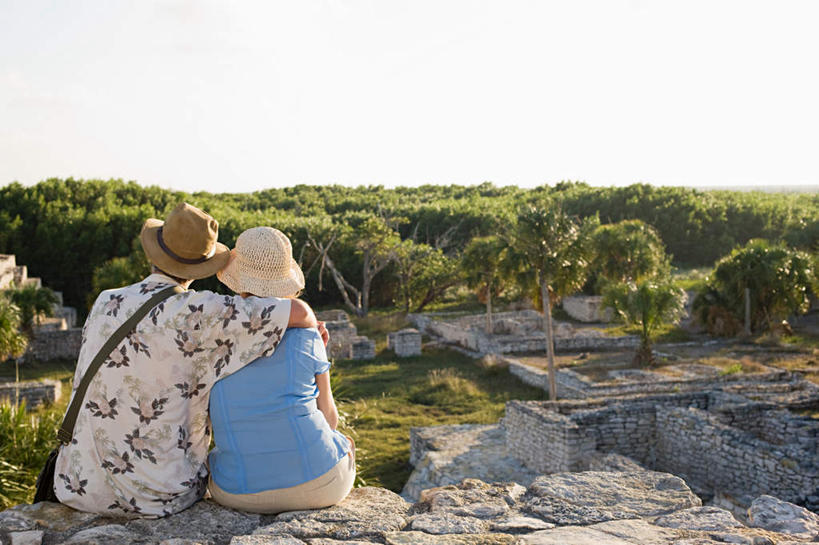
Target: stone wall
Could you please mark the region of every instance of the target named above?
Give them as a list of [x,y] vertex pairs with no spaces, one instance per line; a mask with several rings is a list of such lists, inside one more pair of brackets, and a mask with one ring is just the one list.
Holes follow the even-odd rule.
[[565,471],[580,471],[584,469],[584,460],[595,452],[595,443],[590,435],[568,417],[557,412],[546,409],[543,404],[518,401],[509,401],[506,406],[506,411],[502,423],[506,433],[507,448],[527,467],[540,473],[553,473]]
[[[439,337],[443,342],[456,345],[479,354],[495,353],[499,354],[546,351],[546,337],[542,330],[542,318],[535,310],[497,313],[494,318],[498,326],[494,335],[487,335],[484,329],[485,315],[477,315],[449,318],[445,315],[431,314],[411,314],[407,317],[419,330],[432,336]],[[554,342],[556,351],[590,351],[634,348],[640,344],[637,336],[608,337],[598,330],[574,328],[571,324],[555,321],[554,326]],[[515,330],[517,334],[497,334],[501,330],[506,331]]]
[[749,499],[761,494],[773,495],[787,501],[805,504],[808,497],[819,493],[819,468],[816,461],[816,450],[806,451],[795,445],[773,445],[737,428],[722,424],[716,416],[695,408],[659,407],[656,412],[656,442],[654,450],[656,461],[654,466],[681,476],[701,495],[711,496],[718,490],[737,498],[745,497]]
[[64,330],[48,330],[38,331],[29,344],[28,350],[25,357],[29,359],[44,361],[59,359],[66,359],[75,361],[78,357],[82,340],[82,328],[73,328]]
[[38,381],[20,382],[18,385],[13,382],[0,382],[0,402],[14,403],[16,399],[21,402],[25,401],[27,408],[33,408],[45,403],[53,403],[61,398],[61,381],[47,379],[42,381]]
[[[577,399],[620,396],[636,394],[653,394],[677,392],[718,390],[723,391],[733,391],[740,394],[762,397],[778,394],[786,394],[780,397],[792,396],[795,400],[787,405],[791,408],[807,408],[819,404],[819,387],[801,379],[796,375],[786,370],[775,369],[752,373],[736,373],[727,375],[670,377],[657,373],[649,382],[642,373],[636,374],[633,380],[595,382],[585,376],[570,369],[558,369],[555,377],[559,399]],[[545,369],[525,364],[511,357],[503,357],[501,361],[508,366],[510,372],[525,383],[548,391],[548,377]],[[795,395],[802,390],[804,394],[804,403],[800,402]]]
[[545,402],[513,401],[507,403],[503,426],[506,432],[507,448],[529,468],[539,472],[577,471],[588,468],[588,460],[600,453],[616,453],[654,470],[668,471],[683,477],[702,495],[711,496],[720,493],[736,498],[739,503],[759,494],[770,494],[814,509],[819,508],[819,452],[817,446],[819,421],[798,417],[770,403],[756,402],[731,392],[708,391],[637,395],[576,401]]

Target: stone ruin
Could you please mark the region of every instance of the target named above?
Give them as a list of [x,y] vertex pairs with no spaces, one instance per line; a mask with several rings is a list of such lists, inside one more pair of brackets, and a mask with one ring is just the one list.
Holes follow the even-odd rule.
[[358,335],[356,326],[350,321],[347,313],[342,310],[335,309],[317,312],[317,319],[325,322],[325,326],[330,334],[330,340],[327,348],[329,357],[336,359],[369,360],[375,358],[375,342],[365,336]]
[[591,392],[596,396],[555,402],[509,401],[503,418],[498,425],[418,428],[411,429],[411,462],[416,466],[404,490],[405,497],[414,497],[424,488],[457,482],[466,477],[480,478],[506,472],[505,477],[527,485],[538,474],[595,470],[642,471],[647,469],[671,473],[682,477],[701,498],[741,514],[758,495],[766,494],[815,510],[819,509],[819,421],[792,411],[819,409],[819,387],[788,371],[779,370],[745,375],[728,375],[707,380],[700,377],[662,384],[644,383],[645,392],[636,391],[636,384],[609,385]]
[[[46,361],[58,359],[75,360],[79,353],[82,336],[82,329],[76,327],[77,317],[76,309],[63,305],[62,293],[56,292],[58,300],[54,308],[54,316],[41,319],[34,327],[33,334],[23,360],[35,360]],[[35,407],[45,402],[54,402],[60,398],[61,392],[59,381],[47,381],[15,383],[11,382],[0,382],[0,399],[12,402],[16,400],[25,400],[28,408]],[[41,279],[29,276],[26,265],[17,265],[15,255],[0,255],[0,290],[30,286],[42,287]]]
[[422,335],[415,329],[411,328],[407,328],[398,331],[389,333],[387,337],[387,348],[392,349],[397,357],[409,357],[421,355],[422,347]]
[[[535,310],[524,310],[520,311],[502,312],[493,314],[493,334],[487,334],[485,330],[485,314],[461,316],[450,313],[409,314],[408,318],[419,331],[438,339],[443,343],[480,355],[492,353],[501,354],[541,351],[546,351],[546,337],[543,331],[543,316]],[[555,351],[569,351],[610,350],[635,347],[639,345],[639,338],[633,335],[609,337],[598,329],[590,327],[579,327],[567,322],[553,320]]]

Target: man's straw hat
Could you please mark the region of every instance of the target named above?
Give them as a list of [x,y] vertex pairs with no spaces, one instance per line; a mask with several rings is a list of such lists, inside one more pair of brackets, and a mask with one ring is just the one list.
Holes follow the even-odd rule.
[[228,265],[217,273],[219,280],[236,293],[246,292],[259,296],[285,297],[295,294],[304,288],[305,283],[302,270],[292,257],[292,247],[289,239],[279,230],[269,227],[256,227],[247,230],[240,234]]
[[218,242],[218,222],[202,210],[183,202],[176,206],[168,215],[165,221],[152,218],[145,221],[140,236],[142,246],[149,261],[164,272],[183,279],[199,279],[211,276],[227,264],[230,257],[230,251],[225,245]]

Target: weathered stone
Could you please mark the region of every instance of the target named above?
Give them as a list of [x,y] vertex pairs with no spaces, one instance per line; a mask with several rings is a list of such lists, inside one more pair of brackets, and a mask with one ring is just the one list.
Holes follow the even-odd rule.
[[224,507],[210,500],[202,500],[183,512],[156,520],[146,519],[140,519],[127,522],[126,527],[130,530],[135,530],[144,535],[162,539],[177,538],[198,539],[203,541],[217,542],[222,541],[226,542],[233,536],[238,535],[249,534],[260,525],[261,515],[241,512]]
[[751,526],[791,535],[809,541],[819,537],[819,515],[798,506],[767,495],[762,495],[754,500],[748,512]]
[[658,526],[673,528],[680,528],[693,530],[714,531],[719,531],[730,530],[734,528],[744,527],[744,525],[740,522],[727,510],[711,506],[704,506],[685,509],[666,515],[656,518],[653,523]]
[[380,543],[377,541],[363,541],[355,539],[348,541],[347,540],[343,541],[336,539],[329,539],[320,537],[313,539],[308,539],[307,542],[311,545],[369,545],[372,543]]
[[30,531],[12,532],[9,535],[10,541],[10,545],[41,545],[43,538],[44,532],[39,530],[28,530]]
[[137,545],[148,544],[156,541],[144,537],[130,530],[124,526],[116,524],[109,524],[107,525],[97,526],[83,530],[74,534],[68,539],[62,542],[62,545]]
[[463,515],[487,518],[502,515],[523,496],[527,489],[515,483],[499,483],[489,484],[477,479],[465,479],[458,484],[439,487],[426,490],[421,493],[420,505],[424,505],[432,512],[451,511]]
[[242,536],[236,536],[231,539],[229,545],[305,545],[305,542],[290,535],[244,535]]
[[102,517],[97,514],[80,512],[58,503],[46,502],[41,502],[33,505],[26,504],[14,506],[0,513],[0,528],[10,531],[21,531],[37,529],[47,529],[57,532],[61,532],[86,525]]
[[385,535],[387,545],[517,545],[521,542],[518,537],[504,534],[480,534],[464,535],[460,534],[440,535],[433,535],[422,532],[414,531],[407,531],[403,532],[392,532]]
[[683,532],[676,530],[656,526],[643,519],[632,519],[630,520],[616,520],[593,525],[590,528],[600,531],[617,538],[642,545],[665,545],[681,537]]
[[521,537],[523,541],[526,545],[615,545],[635,545],[636,542],[623,540],[612,535],[593,528],[580,526],[568,526],[535,532]]
[[516,482],[528,486],[537,474],[526,467],[510,453],[507,447],[503,428],[498,425],[460,425],[456,426],[443,426],[411,429],[411,462],[416,466],[402,492],[403,497],[418,501],[422,490],[459,483],[468,478],[473,478],[488,482]]
[[[584,523],[659,515],[690,507],[701,506],[701,501],[688,487],[682,479],[669,474],[649,471],[614,473],[613,472],[590,472],[564,473],[539,477],[530,486],[527,493],[532,497],[527,506],[530,511],[542,516],[552,510],[556,513],[572,512],[573,508],[578,508],[593,519]],[[603,515],[602,520],[592,520],[598,517],[597,512]]]
[[414,516],[410,524],[410,528],[432,534],[475,534],[487,532],[490,526],[487,522],[477,518],[468,516],[458,516],[448,513],[429,513]]
[[495,532],[518,533],[526,533],[534,531],[552,528],[555,525],[536,518],[519,515],[503,518],[494,520],[490,522],[490,530]]
[[365,487],[352,490],[346,499],[337,505],[326,509],[288,512],[278,515],[273,523],[256,530],[254,534],[263,535],[288,534],[301,539],[310,538],[330,538],[347,540],[368,538],[404,528],[408,521],[410,505],[398,495],[385,489],[370,487]]

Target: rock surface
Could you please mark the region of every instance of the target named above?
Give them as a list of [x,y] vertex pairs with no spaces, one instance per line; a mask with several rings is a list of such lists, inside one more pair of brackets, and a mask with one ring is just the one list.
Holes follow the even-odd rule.
[[755,499],[749,509],[749,519],[751,526],[778,532],[783,532],[808,541],[819,541],[819,516],[803,508],[768,495],[764,495]]
[[627,545],[711,545],[721,543],[756,545],[784,545],[810,541],[817,515],[769,497],[759,497],[751,519],[761,528],[746,527],[727,511],[714,507],[704,507],[682,480],[669,474],[653,472],[589,472],[540,476],[527,488],[513,482],[488,484],[476,479],[466,479],[458,484],[423,490],[417,503],[411,504],[393,492],[371,487],[355,489],[341,504],[327,509],[289,512],[276,515],[258,515],[233,511],[205,499],[182,513],[160,519],[113,518],[77,512],[58,504],[22,505],[0,512],[0,545],[51,545],[66,544],[127,545],[148,544],[171,545],[359,545],[375,543],[386,545],[579,545],[588,544]]
[[411,450],[410,463],[415,467],[402,492],[402,496],[411,501],[417,501],[422,490],[461,482],[464,478],[475,478],[488,482],[513,481],[525,486],[531,483],[538,474],[528,469],[508,452],[502,425],[494,425],[458,425],[411,428]]

